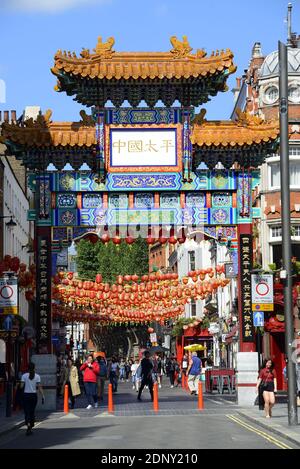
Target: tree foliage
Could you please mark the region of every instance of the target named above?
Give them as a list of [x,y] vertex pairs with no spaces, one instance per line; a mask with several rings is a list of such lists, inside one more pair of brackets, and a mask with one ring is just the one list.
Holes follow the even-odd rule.
[[136,274],[140,276],[148,273],[149,266],[148,247],[144,239],[139,238],[131,247],[124,242],[117,246],[111,241],[105,245],[100,241],[94,244],[89,241],[81,240],[77,246],[77,258],[76,258],[78,273],[81,278],[94,280],[97,273],[101,273],[103,277],[103,282],[113,283],[116,279],[116,275],[131,275]]

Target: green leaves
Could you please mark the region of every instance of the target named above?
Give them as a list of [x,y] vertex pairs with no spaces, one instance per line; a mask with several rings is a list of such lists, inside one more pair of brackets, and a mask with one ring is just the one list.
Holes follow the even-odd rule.
[[103,282],[113,284],[116,280],[116,275],[131,275],[136,274],[140,276],[148,273],[149,267],[148,246],[144,239],[140,238],[132,245],[128,245],[123,241],[118,247],[111,241],[105,245],[100,241],[94,244],[85,240],[81,240],[77,246],[77,264],[78,272],[80,277],[86,279],[94,280],[97,273],[101,273],[103,277]]

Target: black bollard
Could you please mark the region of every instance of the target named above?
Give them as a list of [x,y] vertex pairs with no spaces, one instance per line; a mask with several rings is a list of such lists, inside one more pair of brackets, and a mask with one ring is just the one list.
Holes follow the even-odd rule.
[[11,381],[8,381],[6,385],[6,417],[11,417],[12,413],[12,399],[13,389],[13,385]]

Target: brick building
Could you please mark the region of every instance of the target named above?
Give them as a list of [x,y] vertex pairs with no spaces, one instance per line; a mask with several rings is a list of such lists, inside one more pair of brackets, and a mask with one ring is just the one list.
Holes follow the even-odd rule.
[[[261,174],[260,183],[253,192],[253,206],[260,211],[260,217],[256,218],[253,223],[254,251],[254,263],[255,267],[267,270],[280,268],[282,256],[281,208],[280,179],[280,154],[279,149],[277,153],[270,156],[261,167]],[[232,118],[236,116],[238,109],[246,110],[252,114],[260,116],[267,120],[279,119],[279,65],[278,50],[265,56],[262,52],[261,44],[257,42],[253,47],[250,63],[242,78],[237,80],[237,87],[233,90],[235,94],[235,103]],[[300,262],[300,37],[294,34],[289,38],[288,57],[288,84],[289,128],[290,136],[289,143],[290,165],[290,203],[292,254]],[[280,390],[284,387],[282,370],[285,365],[284,356],[284,304],[281,285],[275,283],[274,313],[265,315],[265,332],[263,336],[263,350],[265,356],[270,356],[275,360]],[[294,293],[295,332],[299,331],[299,310],[296,305],[297,292]]]

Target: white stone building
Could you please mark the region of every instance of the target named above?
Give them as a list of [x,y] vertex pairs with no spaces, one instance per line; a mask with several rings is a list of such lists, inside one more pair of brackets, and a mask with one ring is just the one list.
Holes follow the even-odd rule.
[[[4,219],[3,228],[3,256],[10,255],[13,257],[19,257],[21,263],[25,263],[29,267],[29,260],[28,245],[30,233],[30,227],[27,218],[27,212],[29,208],[29,204],[25,194],[20,184],[13,171],[8,159],[4,156],[1,156],[1,162],[4,168],[3,176],[3,205],[2,210],[3,216],[11,216],[16,225],[13,227],[6,226],[10,219]],[[20,290],[19,299],[19,313],[24,319],[28,320],[28,303],[25,297],[25,293]]]

